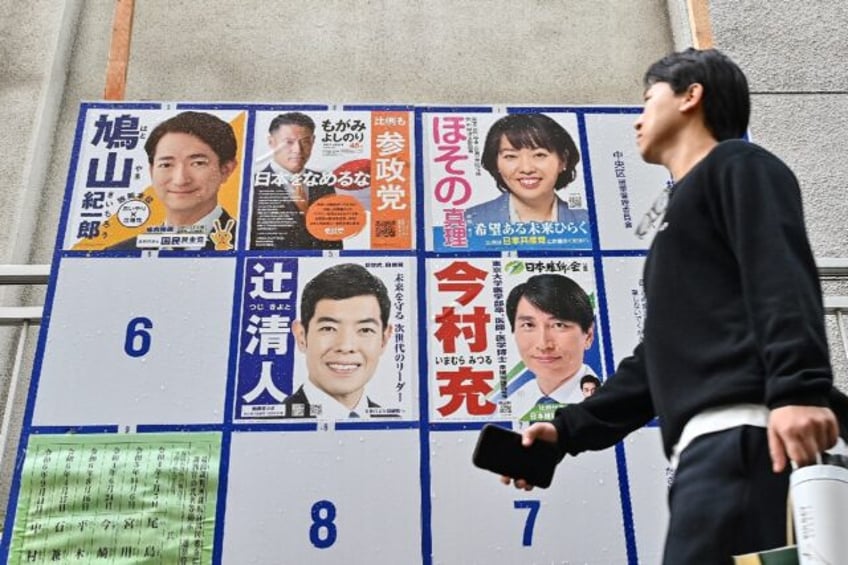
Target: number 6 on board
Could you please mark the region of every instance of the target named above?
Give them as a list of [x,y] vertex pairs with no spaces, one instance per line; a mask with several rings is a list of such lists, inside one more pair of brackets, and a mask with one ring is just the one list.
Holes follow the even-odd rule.
[[139,357],[144,355],[149,351],[151,344],[151,335],[147,330],[153,329],[153,323],[149,318],[143,317],[135,317],[128,323],[124,346],[125,352],[131,357]]

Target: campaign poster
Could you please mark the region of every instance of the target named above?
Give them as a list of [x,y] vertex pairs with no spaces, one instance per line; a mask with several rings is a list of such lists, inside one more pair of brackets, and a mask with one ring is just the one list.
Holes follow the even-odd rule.
[[443,252],[520,250],[586,250],[592,247],[590,219],[585,185],[583,161],[580,154],[580,132],[576,114],[572,112],[533,113],[532,108],[523,108],[520,113],[485,112],[478,110],[421,111],[423,174],[426,215],[427,250]]
[[360,418],[414,418],[417,404],[415,290],[413,260],[409,257],[384,257],[336,258],[331,262],[319,257],[283,258],[248,258],[245,264],[239,335],[239,353],[235,414],[236,420],[346,420]]
[[647,250],[656,232],[661,226],[672,182],[666,169],[643,161],[636,146],[633,124],[639,115],[634,113],[587,113],[585,119],[597,216],[600,247],[605,250]]
[[408,250],[414,247],[415,178],[412,161],[414,117],[411,111],[382,110],[360,111],[323,111],[277,109],[256,111],[251,169],[249,250],[365,250],[369,249]]
[[592,260],[585,258],[470,258],[432,259],[428,261],[428,326],[431,421],[460,420],[511,420],[517,428],[536,421],[550,420],[558,407],[580,401],[600,387],[604,373],[601,338]]
[[213,109],[174,110],[162,104],[83,106],[77,132],[78,154],[73,173],[69,212],[63,249],[83,251],[233,251],[237,246],[240,187],[246,120],[246,111]]

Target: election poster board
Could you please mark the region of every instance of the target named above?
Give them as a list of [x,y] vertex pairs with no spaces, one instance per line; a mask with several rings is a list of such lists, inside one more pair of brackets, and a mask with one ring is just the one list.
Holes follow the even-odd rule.
[[518,491],[470,463],[478,433],[489,422],[518,431],[603,387],[617,364],[639,343],[646,311],[641,273],[645,255],[660,221],[669,181],[666,170],[641,162],[631,133],[636,107],[376,106],[228,103],[88,103],[81,106],[17,466],[0,549],[0,563],[403,563],[442,564],[544,562],[611,564],[655,563],[661,556],[670,475],[655,422],[610,449],[563,460],[549,489]]
[[[578,387],[580,378],[586,374],[595,376],[604,374],[599,334],[595,339],[596,297],[594,266],[591,259],[580,257],[566,259],[555,257],[528,256],[504,259],[473,258],[431,259],[426,264],[430,278],[429,317],[437,327],[430,335],[431,421],[508,419],[522,427],[532,421],[550,420],[559,406],[584,399]],[[537,327],[541,321],[511,306],[509,295],[516,296],[531,277],[542,277],[555,283],[574,281],[590,309],[587,328],[571,328],[569,336],[564,329],[558,331],[568,340],[579,340],[577,347],[562,354],[536,342],[540,339],[558,339],[553,335],[541,336]],[[544,415],[533,410],[542,392],[536,384],[533,370],[546,371],[545,365],[554,365],[548,371],[560,374],[571,366],[576,376],[565,396],[545,405]],[[562,286],[552,286],[552,292],[562,291]],[[566,355],[576,355],[577,359],[568,359]]]
[[[428,207],[427,218],[428,250],[448,251],[526,250],[530,249],[583,250],[591,249],[591,234],[585,185],[584,165],[579,162],[577,116],[571,112],[538,113],[530,111],[513,114],[458,109],[448,112],[436,110],[421,113],[423,162]],[[518,147],[523,142],[560,143],[573,162],[562,163],[549,177],[563,176],[555,182],[557,199],[554,211],[546,217],[521,216],[520,210],[510,210],[507,195],[508,191],[540,192],[547,181],[543,173],[523,171]],[[509,166],[497,155],[507,146],[512,149]],[[510,123],[515,116],[543,119],[538,123],[531,121]],[[512,145],[507,140],[502,148],[501,141],[514,136]]]

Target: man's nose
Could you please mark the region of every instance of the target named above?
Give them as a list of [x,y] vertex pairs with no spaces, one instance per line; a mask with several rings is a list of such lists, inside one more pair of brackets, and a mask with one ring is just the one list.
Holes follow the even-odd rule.
[[354,349],[355,335],[355,330],[351,329],[339,328],[336,333],[336,339],[334,345],[335,349],[339,351],[350,351]]
[[553,342],[550,330],[546,328],[541,328],[539,332],[537,347],[544,350],[551,349]]
[[189,182],[191,178],[187,167],[181,164],[176,164],[172,170],[172,179],[174,183],[179,184],[185,184]]
[[294,154],[301,155],[307,152],[308,140],[296,140],[290,147],[290,151]]

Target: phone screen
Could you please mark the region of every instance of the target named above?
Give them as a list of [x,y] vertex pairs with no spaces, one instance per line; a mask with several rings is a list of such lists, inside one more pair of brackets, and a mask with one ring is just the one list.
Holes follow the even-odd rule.
[[478,467],[516,479],[523,479],[536,487],[547,488],[550,484],[557,464],[560,458],[557,447],[549,442],[537,440],[529,447],[524,447],[521,443],[521,435],[505,428],[488,423],[481,431],[473,456],[473,463]]

